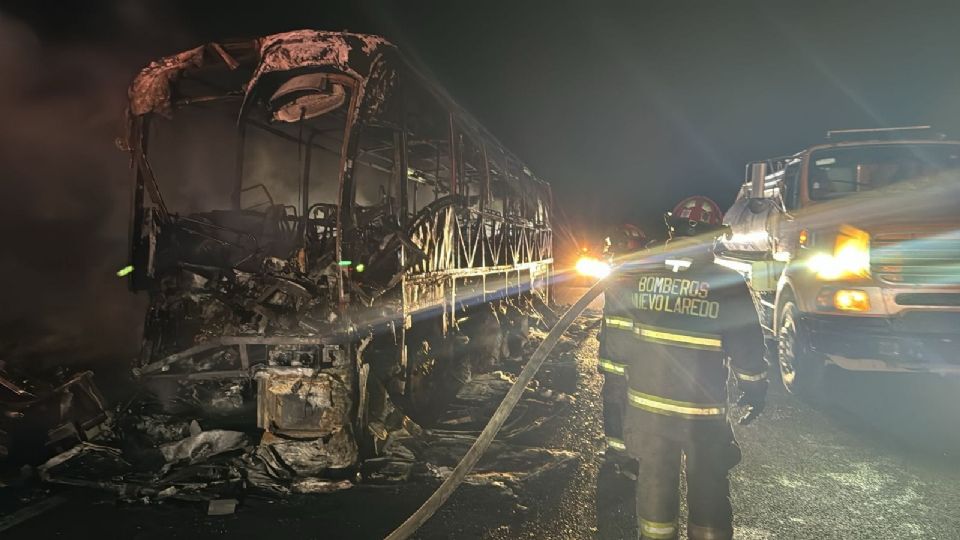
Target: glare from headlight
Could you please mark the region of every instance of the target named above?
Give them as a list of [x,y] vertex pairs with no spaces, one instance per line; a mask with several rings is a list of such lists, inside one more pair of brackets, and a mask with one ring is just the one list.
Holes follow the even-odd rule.
[[830,254],[821,252],[814,255],[808,261],[809,268],[815,272],[818,278],[830,281],[843,279],[869,277],[870,272],[869,237],[867,233],[851,227],[843,227],[835,240],[834,253]]
[[857,277],[865,277],[869,272],[869,252],[852,248],[839,251],[835,256],[824,253],[818,253],[809,260],[808,265],[816,274],[820,278],[826,280],[834,280]]
[[577,262],[575,268],[578,273],[582,275],[598,279],[602,279],[608,276],[611,272],[611,268],[609,264],[593,257],[581,257]]

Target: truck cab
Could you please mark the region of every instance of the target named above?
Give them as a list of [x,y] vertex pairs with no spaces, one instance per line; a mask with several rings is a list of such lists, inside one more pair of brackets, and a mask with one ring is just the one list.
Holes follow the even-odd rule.
[[746,180],[724,220],[730,229],[718,242],[717,262],[739,270],[749,282],[768,338],[768,352],[777,358],[785,387],[796,393],[816,394],[820,389],[827,364],[850,370],[960,374],[960,218],[955,207],[960,195],[960,141],[950,141],[924,127],[831,131],[826,142],[790,155],[747,164]]

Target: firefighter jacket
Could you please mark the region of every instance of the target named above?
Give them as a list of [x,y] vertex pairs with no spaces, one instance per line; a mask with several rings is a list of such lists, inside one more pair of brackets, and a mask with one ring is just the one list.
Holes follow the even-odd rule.
[[599,369],[601,373],[625,378],[628,364],[633,353],[634,338],[631,325],[624,326],[621,322],[632,318],[633,300],[636,289],[636,277],[632,268],[637,268],[637,261],[643,261],[648,254],[664,249],[648,243],[645,249],[628,253],[617,257],[621,262],[634,261],[633,263],[622,265],[628,270],[616,272],[608,278],[604,288],[604,301],[603,316],[599,338]]
[[628,401],[625,437],[629,448],[632,440],[642,442],[642,433],[654,433],[672,439],[691,442],[728,436],[727,407],[728,362],[740,383],[747,385],[765,380],[767,365],[764,356],[763,336],[751,294],[739,273],[713,263],[712,251],[704,245],[692,250],[685,250],[690,256],[669,255],[672,250],[663,252],[639,270],[629,274],[633,289],[630,301],[629,316],[606,321],[607,328],[615,327],[630,334],[633,340],[628,363]]
[[634,295],[636,282],[632,276],[625,274],[614,274],[605,286],[603,316],[601,327],[599,351],[599,370],[606,375],[625,378],[627,369],[633,350],[634,338],[631,326],[622,325],[622,321],[632,320],[632,310],[631,306]]

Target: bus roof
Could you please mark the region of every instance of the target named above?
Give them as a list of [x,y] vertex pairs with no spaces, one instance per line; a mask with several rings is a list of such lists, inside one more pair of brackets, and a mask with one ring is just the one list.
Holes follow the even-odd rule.
[[141,70],[134,79],[128,91],[130,115],[134,117],[156,113],[169,117],[174,107],[172,86],[187,72],[213,66],[218,63],[232,71],[240,71],[241,66],[249,76],[244,85],[242,98],[246,101],[260,79],[270,73],[313,67],[329,67],[356,78],[364,85],[368,80],[371,68],[377,59],[388,52],[403,63],[420,81],[423,86],[437,97],[467,127],[496,147],[536,181],[544,182],[535,175],[492,134],[420,68],[403,55],[386,39],[378,35],[303,29],[244,40],[214,42],[156,60]]
[[242,64],[255,63],[244,92],[249,92],[264,74],[304,67],[332,67],[365,81],[374,58],[385,48],[393,46],[382,37],[364,34],[310,30],[298,30],[247,40],[207,44],[154,61],[140,71],[129,88],[130,113],[138,116],[154,112],[168,114],[172,107],[170,86],[187,71],[202,68],[213,62],[222,62],[232,71]]

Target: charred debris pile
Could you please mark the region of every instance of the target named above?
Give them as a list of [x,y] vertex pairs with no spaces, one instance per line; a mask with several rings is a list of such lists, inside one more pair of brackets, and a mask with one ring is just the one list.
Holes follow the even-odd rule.
[[[10,460],[35,464],[44,482],[111,490],[124,500],[153,501],[168,499],[231,501],[251,492],[278,495],[335,491],[356,485],[397,485],[413,479],[443,477],[484,425],[516,377],[522,360],[557,320],[549,307],[553,267],[550,188],[383,37],[302,29],[254,39],[209,44],[156,60],[140,71],[129,88],[128,128],[120,143],[130,156],[132,188],[129,265],[118,274],[149,298],[140,355],[134,359],[129,393],[109,386],[110,406],[87,374],[32,374],[11,362],[1,375],[3,448]],[[570,404],[576,369],[569,340],[530,386],[482,468],[500,487],[574,461],[569,453],[534,448],[538,432]],[[229,513],[231,503],[217,503],[211,513]]]
[[[266,386],[255,375],[249,380],[212,381],[171,376],[167,385],[144,384],[134,376],[128,388],[110,390],[109,395],[123,396],[110,405],[95,384],[93,372],[30,374],[8,365],[0,373],[3,394],[2,455],[5,462],[4,485],[32,485],[38,479],[46,484],[84,487],[112,492],[121,501],[150,503],[167,499],[209,503],[211,512],[232,511],[231,504],[249,494],[271,497],[308,493],[327,493],[354,487],[399,485],[408,482],[438,482],[453,468],[509,389],[521,365],[545,334],[547,324],[535,309],[505,302],[484,317],[488,339],[485,344],[452,334],[448,344],[453,358],[423,342],[418,365],[431,373],[425,383],[441,388],[428,403],[408,403],[392,399],[388,388],[365,395],[377,405],[363,407],[377,419],[366,418],[367,436],[353,436],[355,403],[336,394],[335,375],[306,366],[288,365],[289,377]],[[467,483],[494,487],[511,495],[525,480],[572,465],[578,456],[574,453],[537,447],[546,426],[572,403],[576,378],[575,341],[588,335],[585,326],[575,326],[528,390],[496,442]],[[262,428],[251,429],[258,414],[258,393],[268,400],[288,400],[291,407],[315,407],[318,417],[314,432],[277,434]],[[283,359],[265,358],[262,367],[276,366]]]

